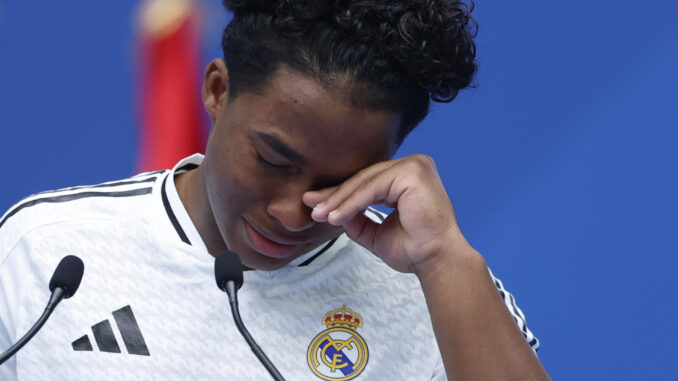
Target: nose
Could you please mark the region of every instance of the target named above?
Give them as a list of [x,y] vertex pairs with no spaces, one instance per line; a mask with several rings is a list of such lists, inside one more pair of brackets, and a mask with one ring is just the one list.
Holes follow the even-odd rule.
[[267,213],[278,220],[288,231],[296,232],[305,230],[311,227],[315,224],[311,217],[311,209],[302,202],[301,194],[282,196],[275,199],[268,204],[267,209]]

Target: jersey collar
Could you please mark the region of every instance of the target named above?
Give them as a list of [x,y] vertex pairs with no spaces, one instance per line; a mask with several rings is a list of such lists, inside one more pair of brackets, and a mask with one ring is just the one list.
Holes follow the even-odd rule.
[[195,154],[182,160],[169,171],[163,180],[161,192],[162,201],[168,216],[179,237],[183,242],[206,252],[207,248],[189,216],[178,194],[174,180],[175,176],[198,167],[203,159],[203,155],[199,154]]

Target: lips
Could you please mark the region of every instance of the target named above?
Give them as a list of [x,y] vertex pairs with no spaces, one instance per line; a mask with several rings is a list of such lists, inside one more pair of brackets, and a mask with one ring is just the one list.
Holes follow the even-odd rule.
[[245,219],[245,224],[247,236],[251,247],[258,252],[266,256],[276,258],[285,258],[291,256],[297,248],[301,246],[302,242],[294,242],[271,237],[269,234],[265,233]]

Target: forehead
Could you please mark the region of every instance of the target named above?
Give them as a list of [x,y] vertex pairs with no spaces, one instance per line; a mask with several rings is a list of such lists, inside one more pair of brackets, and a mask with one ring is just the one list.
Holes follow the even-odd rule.
[[311,77],[286,67],[281,67],[270,78],[267,85],[256,94],[244,92],[235,99],[245,108],[250,109],[248,126],[252,133],[265,133],[273,136],[302,156],[312,165],[326,168],[330,163],[333,170],[340,166],[352,169],[390,158],[397,148],[396,140],[401,118],[400,113],[386,110],[378,110],[351,105],[346,86],[328,86],[320,83]]

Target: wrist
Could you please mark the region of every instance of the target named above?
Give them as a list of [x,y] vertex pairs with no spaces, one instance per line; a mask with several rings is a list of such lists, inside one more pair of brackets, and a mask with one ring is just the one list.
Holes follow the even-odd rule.
[[450,276],[457,277],[464,274],[466,276],[474,274],[487,274],[487,265],[482,255],[471,246],[459,232],[460,239],[453,240],[447,245],[414,267],[414,272],[422,283],[443,279],[450,282]]

